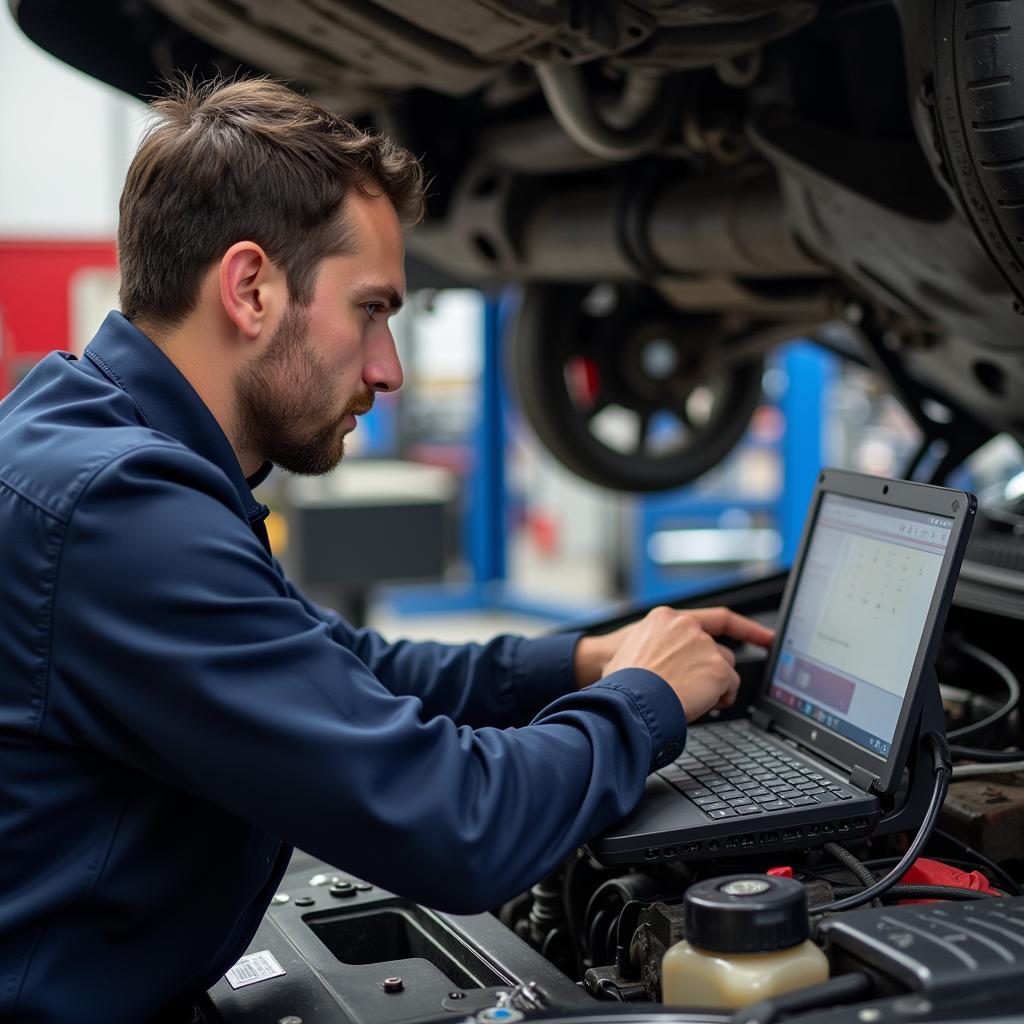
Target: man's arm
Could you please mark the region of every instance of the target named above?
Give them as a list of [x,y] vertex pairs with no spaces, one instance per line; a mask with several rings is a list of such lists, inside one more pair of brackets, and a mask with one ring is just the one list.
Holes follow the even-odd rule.
[[[597,682],[617,657],[622,665],[634,664],[639,653],[638,640],[646,646],[650,625],[643,619],[601,636],[582,636],[576,631],[530,640],[508,636],[499,637],[485,645],[470,644],[454,646],[402,641],[390,644],[372,630],[355,630],[336,614],[312,603],[287,580],[288,591],[312,614],[327,623],[334,638],[354,652],[392,693],[420,697],[426,715],[444,714],[461,724],[509,726],[521,725],[558,696]],[[775,635],[772,630],[725,607],[680,611],[661,608],[655,629],[670,633],[682,619],[695,620],[709,635],[769,647]],[[652,668],[664,676],[671,672],[671,664]],[[733,698],[727,693],[716,705],[726,707]],[[670,657],[678,653],[669,647]]]
[[501,727],[525,725],[541,710],[554,700],[579,686],[574,659],[579,633],[565,633],[530,640],[513,636],[499,636],[485,644],[448,645],[432,642],[387,641],[372,629],[355,629],[337,614],[313,603],[285,578],[285,585],[290,596],[301,603],[310,615],[324,621],[336,642],[352,651],[389,691],[398,696],[416,696],[423,704],[423,716],[446,715],[458,724]]
[[352,873],[416,900],[457,912],[479,911],[525,889],[584,841],[632,809],[650,770],[680,750],[686,720],[676,695],[657,674],[625,668],[584,691],[561,696],[524,729],[468,729],[442,716],[425,719],[419,699],[394,696],[287,591],[271,559],[233,510],[230,486],[212,467],[169,446],[141,449],[123,457],[95,478],[67,525],[56,588],[52,650],[39,733],[52,741],[80,745],[217,806]]

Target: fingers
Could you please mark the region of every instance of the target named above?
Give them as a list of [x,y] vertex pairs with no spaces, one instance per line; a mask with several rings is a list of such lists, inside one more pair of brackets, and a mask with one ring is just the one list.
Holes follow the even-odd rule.
[[770,647],[774,638],[774,631],[751,619],[723,607],[697,609],[686,613],[696,618],[703,628],[712,635],[725,635],[740,641],[749,642],[762,647]]
[[715,644],[717,651],[731,667],[735,669],[736,661],[736,656],[734,651],[723,645],[719,644]]
[[716,708],[721,709],[731,707],[735,702],[738,695],[740,681],[737,674],[734,684],[729,686],[725,692],[719,699],[715,706]]

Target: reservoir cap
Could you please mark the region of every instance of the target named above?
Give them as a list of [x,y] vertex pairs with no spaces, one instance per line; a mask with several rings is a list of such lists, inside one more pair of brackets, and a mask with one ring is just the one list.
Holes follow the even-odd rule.
[[686,891],[684,898],[684,917],[685,937],[692,946],[712,952],[751,953],[770,952],[798,945],[809,938],[808,902],[804,886],[794,879],[756,874],[745,874],[720,877],[695,884]]

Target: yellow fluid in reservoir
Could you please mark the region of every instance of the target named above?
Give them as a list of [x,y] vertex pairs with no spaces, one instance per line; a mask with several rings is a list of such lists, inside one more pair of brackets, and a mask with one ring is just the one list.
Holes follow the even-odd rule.
[[823,952],[809,940],[785,949],[764,953],[718,953],[699,949],[684,940],[667,949],[662,962],[662,1002],[667,1005],[735,1010],[789,991],[807,987],[827,980],[829,972],[828,962]]

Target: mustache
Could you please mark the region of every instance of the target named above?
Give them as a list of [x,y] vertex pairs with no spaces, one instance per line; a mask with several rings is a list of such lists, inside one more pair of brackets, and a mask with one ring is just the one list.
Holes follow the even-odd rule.
[[375,394],[370,391],[366,391],[352,398],[345,408],[344,415],[361,415],[370,411],[374,405],[375,399]]

